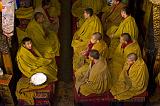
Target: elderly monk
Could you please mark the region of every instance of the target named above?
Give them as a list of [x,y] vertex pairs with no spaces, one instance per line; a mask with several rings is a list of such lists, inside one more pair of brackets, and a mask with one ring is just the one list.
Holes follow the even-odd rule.
[[89,54],[89,57],[91,61],[89,65],[90,66],[86,65],[82,66],[78,71],[81,71],[81,69],[85,69],[86,70],[85,73],[80,74],[82,75],[76,75],[75,73],[76,81],[75,85],[77,92],[77,93],[81,93],[83,95],[87,96],[94,93],[95,94],[101,94],[105,92],[109,91],[109,90],[111,87],[111,78],[110,73],[108,68],[107,63],[105,59],[101,58],[99,52],[96,50],[91,50]]
[[147,67],[145,63],[141,57],[139,57],[134,53],[132,53],[127,56],[127,60],[123,68],[123,70],[120,75],[118,80],[113,86],[111,89],[111,92],[115,99],[120,100],[126,100],[138,95],[146,91],[148,84],[149,76]]
[[89,54],[89,53],[92,49],[96,50],[100,53],[101,57],[105,58],[103,59],[108,59],[108,47],[104,40],[102,38],[102,34],[98,32],[94,32],[96,33],[93,33],[91,38],[86,48],[79,53],[75,54],[74,53],[73,64],[73,65],[75,72],[77,68],[82,67],[80,66],[87,62]]
[[101,19],[102,21],[104,32],[109,31],[115,31],[118,27],[123,19],[121,16],[121,12],[122,8],[126,6],[125,4],[120,1],[122,0],[113,0],[113,2],[112,6],[105,5],[107,6],[103,8],[102,12],[104,12],[102,15],[102,19]]
[[42,13],[38,12],[36,14],[35,12],[34,18],[28,25],[26,30],[28,37],[30,37],[31,38],[33,43],[40,53],[45,57],[50,58],[51,56],[51,58],[55,56],[59,56],[59,49],[60,47],[59,42],[57,36],[54,32],[51,31],[51,32],[44,28],[43,29],[44,15]]
[[72,15],[75,17],[82,18],[84,9],[87,8],[92,8],[95,14],[97,14],[101,12],[103,7],[105,6],[106,2],[105,0],[77,0],[73,3],[72,8]]
[[127,33],[123,33],[120,38],[120,43],[116,49],[111,60],[109,64],[111,71],[111,73],[113,81],[114,83],[117,80],[121,72],[126,59],[127,59],[127,55],[131,53],[133,53],[137,54],[138,57],[141,57],[141,51],[139,45],[136,41],[132,39],[130,35]]
[[16,23],[16,31],[18,39],[18,43],[21,44],[21,42],[23,39],[23,38],[27,36],[27,33],[25,31],[29,22],[31,19],[33,15],[33,8],[31,7],[27,8],[21,8],[17,9],[15,13],[16,15],[17,20]]
[[114,51],[118,45],[119,43],[119,39],[122,33],[129,33],[132,38],[133,39],[137,40],[138,36],[138,28],[134,19],[130,14],[130,11],[128,7],[124,7],[121,11],[121,15],[124,19],[121,23],[116,31],[117,32],[107,32],[107,34],[111,39],[111,44],[109,46],[110,55],[112,56],[112,55]]
[[23,99],[30,104],[34,104],[34,100],[33,97],[35,96],[35,92],[26,92],[29,91],[45,87],[47,85],[39,86],[34,86],[30,83],[30,79],[33,74],[40,72],[44,73],[47,77],[47,82],[46,84],[56,81],[57,81],[57,68],[56,63],[54,58],[47,58],[49,59],[42,57],[42,56],[37,50],[37,49],[32,46],[32,42],[30,38],[26,37],[22,40],[22,44],[18,51],[16,59],[17,59],[17,62],[18,66],[24,77],[21,78],[18,82],[17,86],[16,95],[18,99]]
[[83,50],[84,50],[88,43],[93,33],[98,32],[102,33],[103,35],[102,31],[103,33],[102,25],[99,19],[96,15],[93,15],[93,10],[91,8],[87,8],[86,10],[85,8],[84,15],[85,19],[86,19],[82,26],[76,31],[73,37],[72,44],[73,49],[74,47],[74,52],[79,53]]
[[36,8],[35,7],[35,12],[40,12],[44,14],[45,20],[44,25],[46,28],[51,30],[57,33],[59,28],[59,17],[58,17],[60,14],[60,4],[58,0],[52,0],[51,2],[44,0],[42,0],[42,6],[40,6]]

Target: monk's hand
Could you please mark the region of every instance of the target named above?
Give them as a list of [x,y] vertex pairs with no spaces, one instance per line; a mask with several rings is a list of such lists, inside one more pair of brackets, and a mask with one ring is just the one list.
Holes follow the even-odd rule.
[[52,22],[52,24],[54,24],[58,22],[58,17],[50,17],[50,19]]
[[85,56],[87,52],[87,50],[84,50],[79,53],[84,56]]
[[75,40],[79,40],[81,38],[77,35],[73,35],[75,36],[73,37]]
[[114,34],[111,34],[110,36],[111,40],[114,36]]

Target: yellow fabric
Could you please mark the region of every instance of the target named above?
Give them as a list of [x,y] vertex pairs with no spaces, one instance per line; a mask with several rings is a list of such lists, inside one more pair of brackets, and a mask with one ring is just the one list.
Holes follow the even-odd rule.
[[[101,58],[101,59],[98,60],[97,63],[95,63],[91,68],[91,63],[88,67],[84,66],[87,68],[84,68],[86,73],[84,75],[76,76],[76,82],[75,86],[78,92],[79,90],[80,92],[80,93],[86,96],[91,94],[93,93],[97,94],[101,94],[107,91],[111,88],[111,78],[109,70],[107,64],[106,60]],[[82,69],[78,70],[78,71],[82,71],[80,70]]]
[[33,86],[30,82],[30,79],[28,78],[22,78],[24,77],[20,78],[18,82],[17,81],[16,94],[17,99],[24,100],[26,101],[28,105],[34,105],[34,97],[36,96],[36,92],[35,92],[31,90],[35,90],[40,89],[45,87],[46,85],[37,86]]
[[28,50],[22,46],[21,46],[19,50],[18,51],[16,59],[17,59],[18,66],[20,70],[25,76],[29,78],[34,74],[40,72],[42,72],[46,74],[48,78],[48,81],[56,81],[57,79],[57,68],[56,63],[54,58],[52,59],[47,59],[42,57],[38,51],[34,48],[33,49],[38,56],[39,57],[36,57]]
[[104,8],[103,9],[104,12],[102,16],[103,16],[102,19],[103,17],[102,23],[107,25],[104,26],[104,29],[109,32],[112,32],[113,34],[113,27],[111,26],[116,26],[117,28],[115,30],[117,29],[123,19],[121,15],[121,12],[122,8],[126,6],[126,5],[120,2],[118,5],[115,5],[108,7],[108,5]]
[[122,73],[121,73],[119,78],[117,82],[113,86],[111,89],[111,91],[112,95],[116,98],[114,99],[123,100],[124,100],[132,98],[134,96],[136,96],[144,92],[145,91],[146,91],[148,84],[149,76],[147,67],[142,58],[139,58],[129,69],[129,65],[126,63],[125,63]]
[[104,0],[77,0],[73,3],[72,8],[72,15],[75,17],[82,18],[84,9],[86,8],[90,8],[89,7],[93,9],[94,13],[97,14],[102,11],[102,9],[106,3],[106,1]]
[[20,18],[31,19],[33,15],[34,11],[32,7],[25,8],[21,7],[23,8],[19,8],[18,11],[17,9],[15,13],[17,18]]
[[135,40],[134,42],[125,47],[125,49],[123,49],[121,48],[121,44],[119,44],[115,51],[112,59],[110,63],[109,64],[111,71],[112,78],[114,82],[118,79],[119,75],[121,72],[124,64],[127,58],[127,55],[131,53],[133,53],[137,54],[138,57],[141,57],[141,51],[139,46],[137,42]]
[[[44,24],[43,22],[43,27],[47,30],[53,31],[57,33],[59,28],[59,21],[58,12],[57,14],[56,12],[57,16],[47,16],[46,12],[45,11],[42,7],[38,7],[34,9],[36,10],[33,12],[37,13],[35,12],[39,12],[43,13],[45,20]],[[49,20],[49,18],[53,17],[52,18],[54,17],[54,20],[56,20],[54,23]],[[52,10],[47,12],[50,14],[50,11],[52,14],[53,11]],[[52,8],[51,6],[50,8]],[[58,10],[57,9],[57,11],[58,11]],[[55,13],[55,12],[54,11],[54,13]],[[57,36],[57,35],[56,34],[56,36]]]
[[158,85],[160,85],[160,72],[159,72],[155,80]]
[[0,1],[0,12],[2,12],[2,1]]
[[104,42],[106,41],[101,40],[100,41],[93,45],[92,49],[97,50],[103,58],[107,59],[108,57],[108,47],[106,43]]
[[32,20],[28,25],[26,29],[26,30],[28,37],[30,37],[31,38],[33,43],[38,50],[43,56],[47,58],[51,58],[55,56],[55,55],[58,56],[59,56],[59,48],[60,48],[57,36],[56,35],[54,32],[49,32],[48,37],[45,33],[41,25],[39,24],[34,20]]
[[[77,48],[78,49],[85,50],[84,49],[84,47],[86,47],[88,42],[89,42],[90,39],[93,33],[98,32],[102,33],[103,34],[102,24],[101,23],[99,19],[96,15],[91,16],[90,18],[86,19],[82,26],[75,32],[74,37],[77,36],[81,37],[77,40],[73,38],[72,42],[72,46],[74,49],[75,52]],[[81,51],[79,50],[76,52]],[[80,47],[82,48],[79,48]]]
[[[108,59],[108,47],[105,42],[106,41],[101,40],[100,41],[94,44],[92,48],[93,49],[97,50],[100,54],[102,58],[103,57],[104,59]],[[81,52],[80,50],[79,52],[74,54],[73,59],[73,67],[74,71],[78,71],[76,70],[82,66],[80,65],[87,64],[87,61],[89,65],[88,59],[85,59],[87,58],[83,56],[79,53]],[[83,50],[80,48],[78,49],[81,49],[83,51],[84,50],[86,50],[87,46],[86,45],[85,49],[83,49]]]
[[34,8],[41,7],[42,7],[42,0],[33,0],[33,4]]
[[[132,39],[136,39],[137,41],[138,37],[138,28],[135,21],[133,17],[129,16],[122,22],[121,23],[119,26],[117,30],[114,34],[113,39],[112,37],[111,42],[109,47],[109,51],[110,53],[109,54],[111,58],[112,56],[113,53],[114,55],[114,50],[115,50],[119,43],[119,39],[122,33],[129,33],[132,38]],[[112,35],[110,34],[112,33],[108,34],[106,35]]]
[[16,26],[16,31],[18,39],[18,43],[21,44],[21,42],[23,39],[23,38],[27,37],[27,33],[19,28],[17,27]]
[[51,17],[60,16],[61,11],[59,10],[61,10],[61,6],[59,0],[51,0],[51,6],[48,11],[50,16]]
[[131,35],[132,39],[136,39],[137,41],[138,37],[138,27],[137,26],[134,18],[130,16],[129,16],[122,22],[121,23],[118,28],[116,32],[114,34],[114,38],[119,38],[120,37],[122,33],[129,33]]

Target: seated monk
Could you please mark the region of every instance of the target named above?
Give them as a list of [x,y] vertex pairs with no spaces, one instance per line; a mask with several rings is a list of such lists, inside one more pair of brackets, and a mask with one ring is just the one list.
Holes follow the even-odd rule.
[[73,37],[72,44],[73,50],[74,48],[74,53],[77,52],[75,53],[79,53],[83,50],[84,50],[88,43],[93,33],[98,32],[102,33],[103,35],[102,31],[103,33],[102,25],[99,19],[96,15],[93,15],[93,10],[91,8],[87,8],[86,10],[85,8],[84,15],[85,19],[86,19],[82,26],[76,31]]
[[120,43],[116,49],[113,55],[113,57],[110,62],[109,64],[111,71],[112,79],[114,83],[117,79],[118,79],[119,75],[121,72],[126,59],[127,59],[127,55],[131,53],[133,53],[137,54],[138,57],[141,57],[141,51],[138,43],[134,40],[132,40],[131,36],[127,33],[123,33],[120,38]]
[[55,56],[59,56],[59,49],[60,47],[59,42],[57,36],[54,32],[50,31],[49,31],[43,27],[44,17],[44,16],[41,12],[37,12],[36,14],[35,12],[34,18],[28,25],[26,29],[27,35],[31,38],[33,43],[40,53],[45,57],[50,58],[51,56],[51,58]]
[[80,66],[87,62],[89,54],[89,53],[92,49],[97,50],[104,59],[108,59],[108,47],[105,42],[106,41],[103,41],[101,33],[97,32],[95,32],[94,34],[93,32],[91,39],[88,44],[86,48],[87,49],[82,50],[81,52],[76,54],[76,53],[74,54],[73,61],[73,65],[75,72],[77,68],[82,67]]
[[74,17],[78,17],[79,19],[82,18],[83,14],[83,10],[86,8],[92,8],[94,13],[97,14],[98,14],[103,10],[101,9],[105,6],[106,2],[105,0],[77,0],[73,3],[72,8],[72,14]]
[[16,31],[18,39],[18,42],[20,45],[24,37],[26,37],[27,33],[25,31],[29,22],[31,19],[33,15],[33,8],[31,7],[27,8],[18,8],[15,13],[16,15],[17,20],[16,21],[17,25],[16,23]]
[[[42,57],[42,56],[37,50],[37,49],[32,46],[32,42],[30,38],[26,37],[22,40],[22,44],[18,51],[16,59],[17,59],[17,62],[18,66],[24,77],[23,77],[18,81],[17,86],[16,95],[18,99],[23,99],[30,104],[33,104],[34,102],[34,101],[33,97],[35,96],[35,92],[26,92],[31,90],[43,88],[48,84],[52,82],[57,81],[57,68],[56,63],[54,58],[46,58]],[[30,79],[32,75],[39,72],[43,72],[47,77],[47,81],[45,85],[39,86],[32,86],[34,85],[30,83]]]
[[60,15],[60,2],[59,4],[58,0],[54,0],[52,4],[52,0],[51,2],[44,0],[42,0],[42,6],[40,6],[36,8],[35,9],[35,13],[38,12],[39,12],[43,13],[45,20],[44,24],[43,24],[46,29],[49,29],[57,33],[59,28],[59,20],[58,16]]
[[87,96],[93,93],[96,94],[101,94],[105,92],[109,91],[109,90],[111,87],[111,78],[110,73],[108,68],[107,63],[105,59],[101,58],[99,52],[96,50],[91,50],[89,54],[89,57],[91,61],[89,65],[85,66],[87,65],[82,66],[78,71],[81,71],[82,68],[84,70],[82,74],[80,75],[75,74],[76,80],[75,85],[77,92],[78,93],[83,94],[81,95]]
[[148,84],[149,76],[147,67],[145,63],[141,57],[138,57],[135,53],[131,53],[127,56],[127,60],[125,64],[124,65],[123,70],[120,75],[118,81],[112,86],[111,91],[111,92],[115,99],[120,100],[126,100],[138,95],[141,94],[146,91]]
[[104,32],[109,31],[113,31],[117,30],[118,27],[123,19],[121,16],[121,12],[122,8],[126,6],[125,4],[120,1],[122,0],[115,0],[111,1],[113,2],[112,6],[110,6],[106,5],[102,10],[102,12],[104,12],[102,15],[102,19],[101,19],[103,26],[103,28]]
[[109,46],[109,48],[110,56],[111,58],[114,51],[118,45],[119,43],[119,39],[122,33],[129,33],[132,39],[133,39],[137,40],[138,38],[138,28],[134,19],[130,14],[130,11],[128,7],[124,7],[121,11],[121,15],[124,19],[121,23],[116,31],[117,32],[107,32],[107,35],[111,38],[111,42]]

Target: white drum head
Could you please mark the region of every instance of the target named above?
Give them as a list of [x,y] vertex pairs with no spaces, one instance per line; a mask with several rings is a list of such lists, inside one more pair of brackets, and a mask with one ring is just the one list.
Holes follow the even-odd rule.
[[30,80],[30,82],[34,84],[35,85],[40,85],[46,82],[47,80],[47,76],[43,73],[37,73],[33,75],[32,76]]

